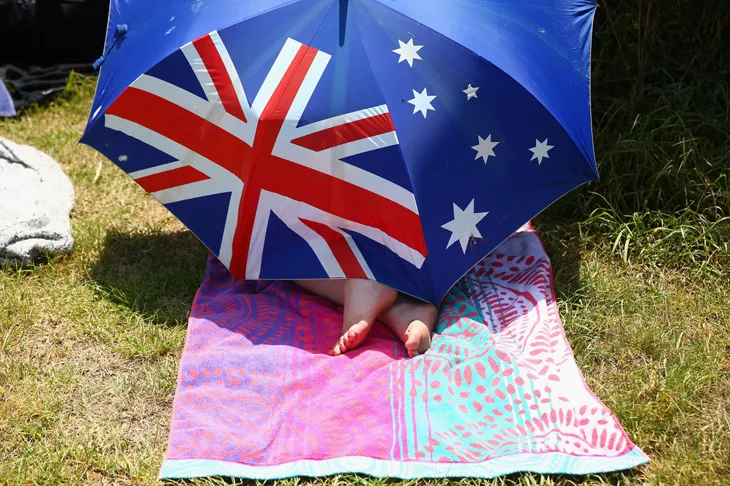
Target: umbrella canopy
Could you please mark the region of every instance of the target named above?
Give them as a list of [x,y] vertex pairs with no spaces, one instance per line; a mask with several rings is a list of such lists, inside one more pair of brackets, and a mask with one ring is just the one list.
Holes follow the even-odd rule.
[[13,100],[6,88],[2,79],[0,77],[0,117],[8,117],[15,116],[16,113]]
[[105,58],[83,142],[103,152],[188,226],[239,279],[370,278],[437,305],[451,286],[503,240],[565,193],[598,177],[593,152],[590,111],[590,44],[595,3],[585,0],[170,0],[163,2],[112,0]]

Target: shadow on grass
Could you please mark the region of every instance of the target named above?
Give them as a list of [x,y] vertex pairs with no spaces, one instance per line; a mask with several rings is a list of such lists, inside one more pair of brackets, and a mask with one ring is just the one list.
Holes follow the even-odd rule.
[[533,222],[535,228],[543,242],[547,254],[550,259],[553,269],[554,288],[557,300],[571,301],[576,295],[585,293],[581,278],[581,264],[582,254],[579,235],[571,227],[568,223],[558,221],[549,217],[541,216]]
[[167,325],[184,325],[187,321],[194,296],[201,283],[205,270],[208,251],[200,241],[190,232],[133,234],[110,231],[104,243],[101,255],[91,272],[91,277],[104,297],[160,324]]

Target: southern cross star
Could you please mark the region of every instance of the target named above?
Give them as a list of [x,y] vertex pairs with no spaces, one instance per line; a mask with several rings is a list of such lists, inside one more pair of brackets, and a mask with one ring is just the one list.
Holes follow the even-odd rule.
[[497,157],[493,149],[501,142],[493,142],[491,139],[491,134],[484,140],[480,135],[478,138],[479,142],[478,145],[471,147],[478,152],[474,160],[478,160],[479,158],[483,158],[485,165],[487,162],[489,157],[492,156]]
[[419,93],[415,90],[413,90],[414,99],[407,101],[414,106],[413,114],[421,112],[425,119],[429,110],[435,111],[435,109],[431,103],[437,97],[429,95],[425,87],[421,93]]
[[476,225],[489,214],[487,212],[475,213],[474,208],[475,201],[473,199],[463,211],[455,203],[453,204],[454,216],[453,220],[441,226],[452,233],[451,237],[447,245],[447,249],[452,246],[455,242],[459,242],[463,252],[465,255],[469,241],[472,237],[483,238]]
[[477,91],[481,88],[477,87],[474,87],[473,88],[471,84],[469,84],[467,89],[462,91],[467,95],[467,101],[468,101],[473,98],[478,98],[477,93]]
[[548,153],[554,146],[548,145],[548,138],[543,142],[539,142],[539,140],[536,140],[536,145],[534,148],[528,149],[533,153],[533,157],[530,159],[531,161],[537,159],[540,166],[544,158],[550,158]]
[[418,51],[424,46],[419,46],[414,44],[412,37],[406,44],[399,40],[400,47],[392,51],[395,53],[400,55],[398,63],[405,61],[407,61],[410,67],[413,67],[414,60],[422,60],[418,53]]

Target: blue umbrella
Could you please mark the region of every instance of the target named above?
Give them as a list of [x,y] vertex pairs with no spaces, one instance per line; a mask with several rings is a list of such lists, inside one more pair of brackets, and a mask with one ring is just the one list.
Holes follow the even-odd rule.
[[16,115],[16,113],[13,100],[6,88],[2,78],[0,78],[0,117],[11,117]]
[[595,4],[589,0],[216,0],[113,0],[104,57],[92,110],[82,141],[110,158],[190,228],[239,279],[370,278],[437,305],[458,279],[507,237],[565,193],[598,177],[593,150],[590,110],[590,45]]

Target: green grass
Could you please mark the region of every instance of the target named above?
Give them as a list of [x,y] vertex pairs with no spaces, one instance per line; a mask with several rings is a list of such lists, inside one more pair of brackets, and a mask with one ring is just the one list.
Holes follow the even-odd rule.
[[[519,475],[488,482],[462,481],[470,484],[730,484],[730,247],[730,85],[730,49],[726,49],[730,13],[721,0],[612,2],[604,1],[598,13],[594,46],[593,93],[596,148],[602,182],[585,186],[562,200],[536,220],[553,260],[561,314],[576,357],[592,389],[613,410],[632,438],[653,458],[650,464],[634,471],[584,478]],[[76,77],[65,95],[49,106],[31,109],[21,119],[0,121],[0,135],[41,148],[57,159],[74,182],[78,200],[71,218],[76,242],[73,254],[30,269],[0,269],[0,484],[154,484],[165,449],[176,376],[189,308],[203,273],[207,251],[177,221],[102,156],[78,144],[93,92],[93,81]],[[375,486],[384,482],[350,476],[313,481],[319,485],[360,484]],[[298,481],[281,481],[280,486],[293,486]],[[210,479],[199,484],[224,484]],[[425,481],[440,486],[449,482]]]

